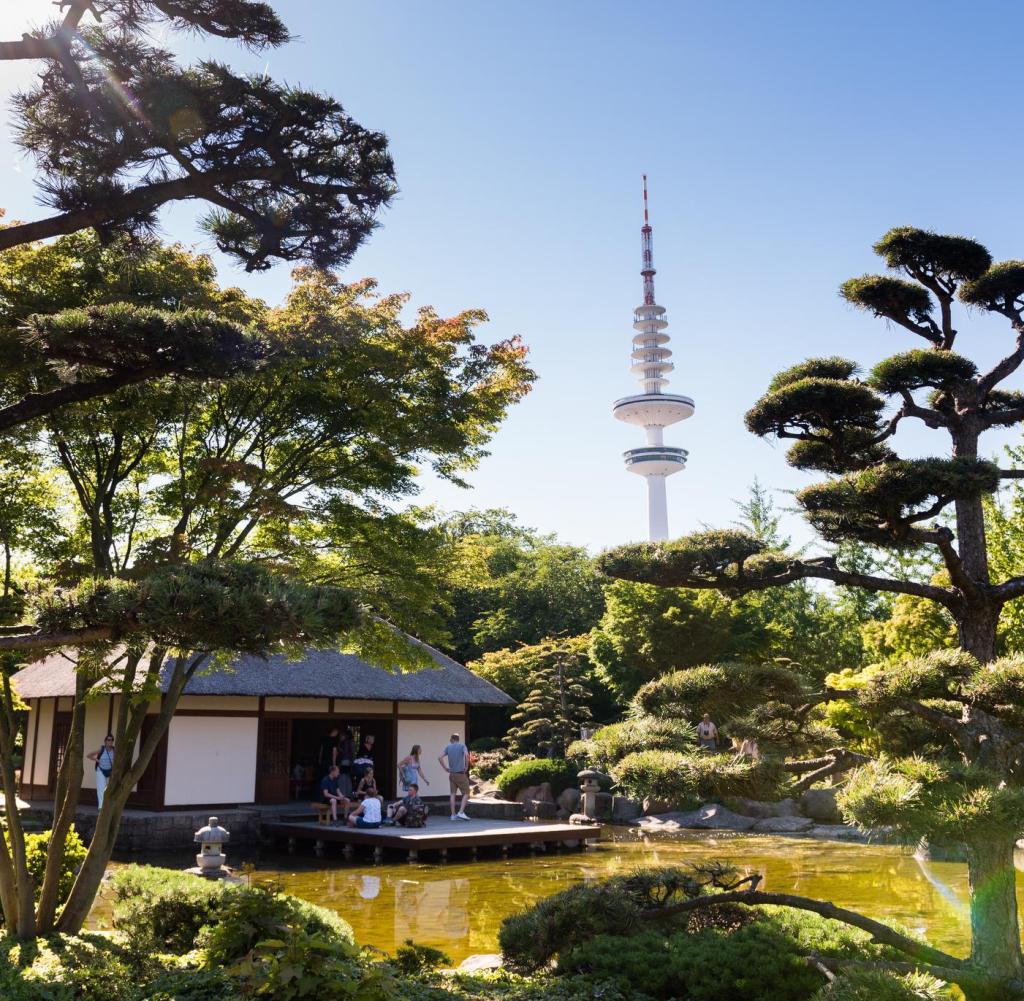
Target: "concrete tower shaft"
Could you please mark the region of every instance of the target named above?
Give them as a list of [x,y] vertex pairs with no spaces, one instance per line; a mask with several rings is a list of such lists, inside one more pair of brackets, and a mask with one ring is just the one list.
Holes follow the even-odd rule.
[[627,470],[644,477],[648,484],[649,537],[653,542],[668,538],[666,478],[686,467],[687,450],[664,444],[663,429],[692,416],[695,405],[690,397],[663,392],[668,383],[668,374],[674,370],[668,342],[666,310],[655,302],[652,230],[649,220],[647,177],[643,175],[644,222],[641,231],[643,302],[634,312],[631,370],[644,389],[642,393],[617,400],[613,405],[613,415],[620,421],[645,428],[646,446],[628,450],[623,456]]

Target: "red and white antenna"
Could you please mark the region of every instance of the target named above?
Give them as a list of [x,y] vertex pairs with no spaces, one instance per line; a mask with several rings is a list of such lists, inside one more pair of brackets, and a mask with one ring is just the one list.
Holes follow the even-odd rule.
[[643,174],[644,224],[641,231],[642,237],[642,267],[641,274],[643,278],[643,301],[645,305],[655,304],[654,283],[654,276],[656,272],[653,265],[652,228],[649,223],[647,179],[647,175]]

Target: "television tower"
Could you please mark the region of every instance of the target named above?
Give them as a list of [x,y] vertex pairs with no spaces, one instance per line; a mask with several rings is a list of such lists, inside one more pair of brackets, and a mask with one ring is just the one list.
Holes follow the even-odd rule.
[[648,490],[649,538],[652,542],[668,539],[666,478],[685,468],[688,453],[684,449],[663,444],[663,428],[693,416],[695,404],[690,397],[665,393],[664,388],[668,383],[667,374],[674,369],[668,344],[666,309],[655,302],[652,233],[648,213],[647,176],[643,175],[644,224],[641,230],[642,252],[643,303],[635,310],[633,327],[636,332],[633,338],[632,369],[643,388],[642,393],[617,400],[613,405],[613,415],[619,420],[645,428],[647,445],[623,452],[626,470],[646,478]]

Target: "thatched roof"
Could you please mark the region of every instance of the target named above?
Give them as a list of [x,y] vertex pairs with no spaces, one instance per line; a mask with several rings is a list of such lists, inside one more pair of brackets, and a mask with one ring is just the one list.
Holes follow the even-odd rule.
[[[478,705],[515,705],[511,697],[434,648],[424,645],[437,666],[412,672],[390,672],[370,665],[355,655],[332,650],[308,650],[302,660],[290,661],[282,656],[273,656],[266,660],[252,656],[241,657],[228,668],[198,674],[187,685],[186,694],[208,696],[283,696],[455,703]],[[74,660],[67,654],[58,652],[21,670],[12,679],[22,699],[70,696],[75,692]]]

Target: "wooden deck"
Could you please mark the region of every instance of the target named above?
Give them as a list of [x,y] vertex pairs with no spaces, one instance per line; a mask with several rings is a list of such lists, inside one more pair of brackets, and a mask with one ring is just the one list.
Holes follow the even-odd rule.
[[431,817],[425,827],[412,829],[389,826],[368,830],[295,819],[266,820],[261,823],[261,833],[268,838],[287,841],[289,850],[294,850],[299,842],[312,842],[316,853],[323,854],[329,845],[340,844],[346,857],[350,857],[356,847],[370,848],[378,861],[383,858],[386,849],[405,853],[410,861],[418,860],[421,852],[434,852],[439,860],[445,860],[451,850],[465,850],[474,858],[480,848],[495,848],[504,854],[513,846],[523,846],[536,851],[544,851],[548,847],[585,847],[587,841],[598,840],[601,832],[600,826],[534,821],[514,821],[478,818],[462,821]]

